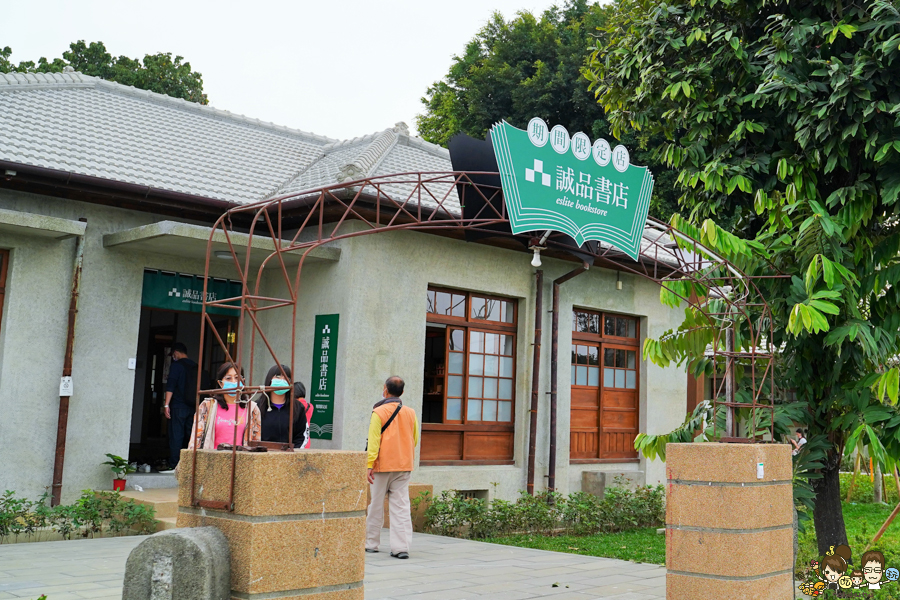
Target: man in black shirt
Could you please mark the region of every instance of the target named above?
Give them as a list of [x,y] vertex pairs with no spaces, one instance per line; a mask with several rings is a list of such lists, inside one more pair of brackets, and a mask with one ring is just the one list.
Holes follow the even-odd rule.
[[182,342],[177,342],[172,345],[171,355],[172,359],[166,384],[165,403],[165,415],[168,420],[168,432],[170,453],[168,461],[170,472],[176,468],[180,458],[180,451],[188,446],[190,432],[196,407],[194,397],[196,390],[198,367],[197,363],[188,357],[186,347]]

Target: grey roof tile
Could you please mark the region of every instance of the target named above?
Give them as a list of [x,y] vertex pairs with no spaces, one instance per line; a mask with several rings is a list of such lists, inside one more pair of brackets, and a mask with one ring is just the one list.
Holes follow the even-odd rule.
[[[451,171],[447,150],[410,136],[405,123],[359,138],[341,141],[277,125],[70,71],[61,73],[0,73],[0,159],[195,195],[237,202],[250,202],[379,175],[425,171]],[[388,195],[404,198],[411,194],[411,185],[391,184],[383,188]],[[439,194],[450,193],[455,203],[455,191],[446,186]],[[426,198],[422,205],[435,204]]]

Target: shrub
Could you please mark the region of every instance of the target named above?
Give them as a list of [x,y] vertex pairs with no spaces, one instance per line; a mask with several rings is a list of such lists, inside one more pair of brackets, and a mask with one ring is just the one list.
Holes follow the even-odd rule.
[[[515,502],[496,500],[489,505],[483,500],[466,498],[451,489],[434,498],[430,498],[430,504],[425,511],[425,530],[433,534],[474,539],[521,534],[553,535],[562,533],[580,535],[617,532],[632,529],[659,526],[665,521],[665,493],[662,485],[637,488],[633,490],[617,487],[608,488],[603,499],[583,492],[576,492],[566,497],[554,492],[544,492],[532,496],[523,491]],[[427,492],[413,501],[416,505],[429,499]]]
[[45,493],[36,501],[16,497],[13,492],[7,490],[0,498],[0,543],[15,541],[21,536],[37,536],[41,530],[49,530],[59,534],[65,539],[92,537],[104,531],[116,534],[131,532],[138,534],[152,533],[155,528],[154,508],[121,498],[118,492],[96,492],[84,489],[81,496],[74,504],[50,507],[48,503],[49,496]]

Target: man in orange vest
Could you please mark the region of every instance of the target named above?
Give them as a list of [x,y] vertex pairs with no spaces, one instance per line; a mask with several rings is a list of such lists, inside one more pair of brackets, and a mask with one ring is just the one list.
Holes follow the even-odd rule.
[[366,552],[378,552],[384,518],[384,496],[389,494],[391,556],[407,560],[413,533],[408,486],[414,463],[415,449],[419,439],[419,428],[415,412],[412,408],[403,406],[400,399],[406,383],[399,377],[391,376],[384,384],[383,399],[374,405],[368,435],[368,480],[371,485],[371,502],[368,508],[366,527],[367,531]]

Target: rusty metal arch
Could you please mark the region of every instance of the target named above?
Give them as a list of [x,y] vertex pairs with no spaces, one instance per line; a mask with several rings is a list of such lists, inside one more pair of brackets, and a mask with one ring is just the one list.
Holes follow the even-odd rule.
[[[302,267],[315,249],[338,240],[387,231],[413,230],[455,234],[480,231],[485,235],[538,243],[540,232],[534,237],[513,234],[506,227],[509,222],[499,186],[486,183],[500,174],[485,172],[413,172],[365,178],[279,196],[227,210],[216,222],[208,238],[200,340],[200,365],[208,331],[229,361],[244,367],[245,334],[250,330],[249,361],[245,391],[268,391],[272,389],[253,383],[257,335],[276,364],[295,366],[297,334],[296,321]],[[564,233],[545,236],[546,253],[563,258],[570,257],[572,249],[601,267],[632,273],[662,286],[675,281],[691,281],[709,293],[706,297],[669,292],[705,314],[716,331],[708,352],[715,364],[724,367],[725,375],[714,395],[713,407],[726,406],[729,417],[739,408],[773,411],[774,370],[771,311],[753,278],[696,239],[657,219],[647,219],[640,260],[636,262],[611,246],[591,242],[576,250]],[[243,293],[233,298],[208,299],[206,286],[210,276],[210,257],[224,238]],[[290,360],[279,359],[257,317],[261,311],[288,308],[292,309]],[[229,307],[238,317],[238,345],[235,353],[220,336],[206,308]],[[260,295],[261,274],[271,264],[282,274],[289,295],[285,298]],[[751,402],[736,402],[733,375],[736,363],[749,365]],[[742,316],[750,327],[749,352],[734,349],[732,326]],[[228,502],[197,501],[194,494],[196,447],[192,468],[192,505],[229,510],[233,509],[234,448],[233,452],[231,497]],[[261,238],[272,247],[256,266],[251,264],[251,249]],[[737,436],[737,424],[729,421],[722,441],[756,441],[756,434],[749,439]],[[348,220],[363,226],[358,231],[341,232]],[[299,256],[295,272],[291,273],[285,258]],[[292,450],[292,444],[258,444],[275,449]],[[223,390],[200,390],[198,377],[198,397]],[[467,202],[476,207],[467,216],[462,208]],[[774,418],[768,419],[768,430],[772,434]],[[234,223],[243,224],[243,233]]]

